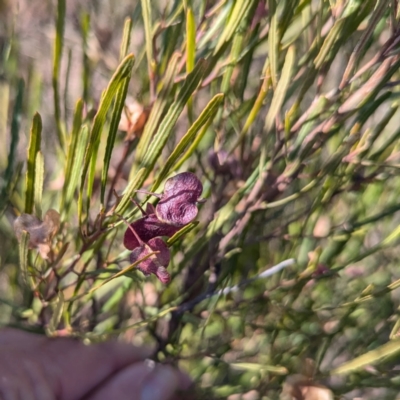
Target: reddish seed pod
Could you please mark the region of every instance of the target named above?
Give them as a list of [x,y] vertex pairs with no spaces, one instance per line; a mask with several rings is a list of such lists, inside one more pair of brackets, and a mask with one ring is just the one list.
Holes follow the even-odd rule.
[[137,268],[146,275],[155,274],[160,281],[165,284],[170,281],[170,276],[166,269],[170,261],[170,253],[167,246],[160,237],[163,236],[171,237],[180,229],[191,222],[196,218],[198,212],[197,203],[203,201],[200,199],[203,189],[202,184],[194,174],[185,172],[167,180],[165,184],[163,195],[153,194],[161,199],[156,207],[148,204],[146,212],[148,214],[132,223],[125,232],[124,239],[124,245],[128,250],[133,250],[130,256],[131,263],[134,263],[155,251],[158,253],[151,256],[138,264]]
[[192,173],[187,172],[176,175],[166,181],[163,194],[159,202],[156,207],[156,214],[159,220],[167,224],[180,228],[192,222],[196,217],[198,212],[197,205],[203,190],[203,186],[197,177]]
[[130,225],[125,232],[124,239],[124,245],[127,249],[132,250],[140,246],[140,244],[133,232],[131,228],[135,231],[137,235],[142,241],[146,243],[151,239],[162,236],[172,237],[179,229],[179,228],[160,222],[155,214],[151,214],[143,217],[135,221]]
[[149,240],[147,244],[144,243],[133,250],[130,256],[130,262],[133,263],[143,258],[152,252],[157,251],[158,253],[151,256],[137,265],[137,268],[145,275],[155,274],[160,281],[164,284],[167,284],[170,280],[170,276],[166,269],[170,261],[170,252],[167,246],[160,237],[156,237]]

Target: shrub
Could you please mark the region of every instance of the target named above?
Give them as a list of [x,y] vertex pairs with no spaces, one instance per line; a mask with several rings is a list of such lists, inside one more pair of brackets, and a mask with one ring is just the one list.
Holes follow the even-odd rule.
[[[103,2],[78,4],[59,0],[54,11],[50,3],[22,1],[18,9],[12,0],[2,2],[0,132],[2,143],[0,161],[1,177],[0,322],[45,332],[52,336],[69,335],[96,342],[118,334],[137,344],[156,342],[158,361],[177,364],[189,371],[205,398],[237,398],[248,391],[247,398],[276,398],[284,386],[282,397],[309,399],[314,389],[321,398],[331,393],[317,385],[329,385],[335,394],[371,398],[394,398],[399,386],[396,357],[399,351],[398,281],[399,140],[398,105],[400,9],[396,1],[267,1],[244,0],[152,2]],[[199,179],[205,204],[200,203],[197,188],[172,200],[164,184],[182,172]],[[148,223],[162,224],[155,236],[141,236]],[[44,32],[55,32],[49,44]]]

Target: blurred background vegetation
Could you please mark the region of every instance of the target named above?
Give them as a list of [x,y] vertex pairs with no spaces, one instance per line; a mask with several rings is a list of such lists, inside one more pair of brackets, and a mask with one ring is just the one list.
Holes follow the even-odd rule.
[[[400,6],[396,0],[288,0],[152,1],[0,0],[0,325],[10,324],[56,336],[79,336],[90,342],[117,336],[136,344],[157,344],[157,361],[175,364],[188,371],[197,384],[199,398],[244,399],[396,399],[400,387],[399,288],[400,132],[399,124]],[[173,280],[166,286],[132,268],[122,240],[126,227],[120,216],[129,221],[140,218],[140,210],[128,199],[132,197],[143,205],[158,199],[135,191],[141,189],[162,192],[164,179],[184,170],[194,172],[205,187],[197,221],[168,241],[173,258],[168,268]],[[12,226],[16,217],[25,212],[42,220],[48,209],[58,210],[61,218],[57,232],[44,239],[45,248],[28,248],[29,236],[21,233],[19,245]]]

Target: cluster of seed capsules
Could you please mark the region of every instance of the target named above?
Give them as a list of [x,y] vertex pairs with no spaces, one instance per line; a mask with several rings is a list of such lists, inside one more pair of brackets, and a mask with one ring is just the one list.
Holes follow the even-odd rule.
[[198,213],[197,204],[205,200],[200,199],[203,189],[202,185],[198,178],[192,173],[188,172],[183,172],[167,180],[162,194],[152,194],[160,199],[156,206],[148,204],[146,211],[146,215],[130,224],[125,233],[124,238],[124,245],[128,250],[132,250],[130,257],[130,262],[134,263],[152,253],[156,252],[138,264],[137,268],[146,275],[154,274],[162,283],[167,284],[171,278],[167,270],[170,260],[170,251],[166,244],[161,237],[171,237],[177,232],[195,219]]

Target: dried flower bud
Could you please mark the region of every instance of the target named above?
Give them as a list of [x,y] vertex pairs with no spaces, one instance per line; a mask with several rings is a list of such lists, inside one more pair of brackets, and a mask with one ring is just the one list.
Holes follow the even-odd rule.
[[38,245],[47,241],[48,234],[48,230],[46,225],[35,216],[30,214],[22,213],[14,222],[14,230],[18,240],[20,242],[23,231],[27,231],[30,235],[29,240],[29,248],[34,248],[38,246]]
[[44,216],[44,221],[42,221],[33,215],[22,213],[14,222],[14,230],[18,241],[20,241],[23,231],[29,232],[29,249],[37,248],[43,258],[47,260],[50,249],[49,242],[54,234],[58,231],[60,224],[60,216],[58,212],[50,208]]
[[119,125],[119,130],[127,132],[125,140],[132,140],[135,136],[140,137],[142,133],[150,112],[150,107],[145,107],[139,103],[135,100],[131,100],[125,107],[125,109],[121,116],[121,119]]
[[202,184],[194,174],[189,172],[185,172],[177,175],[167,180],[165,184],[164,191],[160,201],[156,207],[156,214],[159,220],[168,224],[178,227],[182,227],[190,223],[196,218],[198,211],[196,203],[200,201],[200,197],[203,190]]
[[152,252],[157,251],[158,253],[151,256],[147,259],[138,264],[137,268],[145,275],[155,274],[160,281],[164,284],[167,284],[170,280],[170,276],[166,269],[170,261],[170,252],[167,246],[160,237],[156,237],[149,240],[146,244],[144,243],[133,250],[130,256],[130,262],[133,263],[148,255]]
[[47,226],[48,234],[50,238],[52,237],[56,234],[60,227],[60,215],[58,212],[53,209],[49,209],[44,216],[44,220],[43,223]]
[[133,232],[131,228],[135,231],[137,235],[143,242],[147,242],[151,239],[161,236],[171,237],[180,229],[173,226],[164,223],[158,220],[157,216],[153,213],[133,222],[127,229],[124,236],[124,245],[127,249],[132,250],[136,248],[141,244]]

